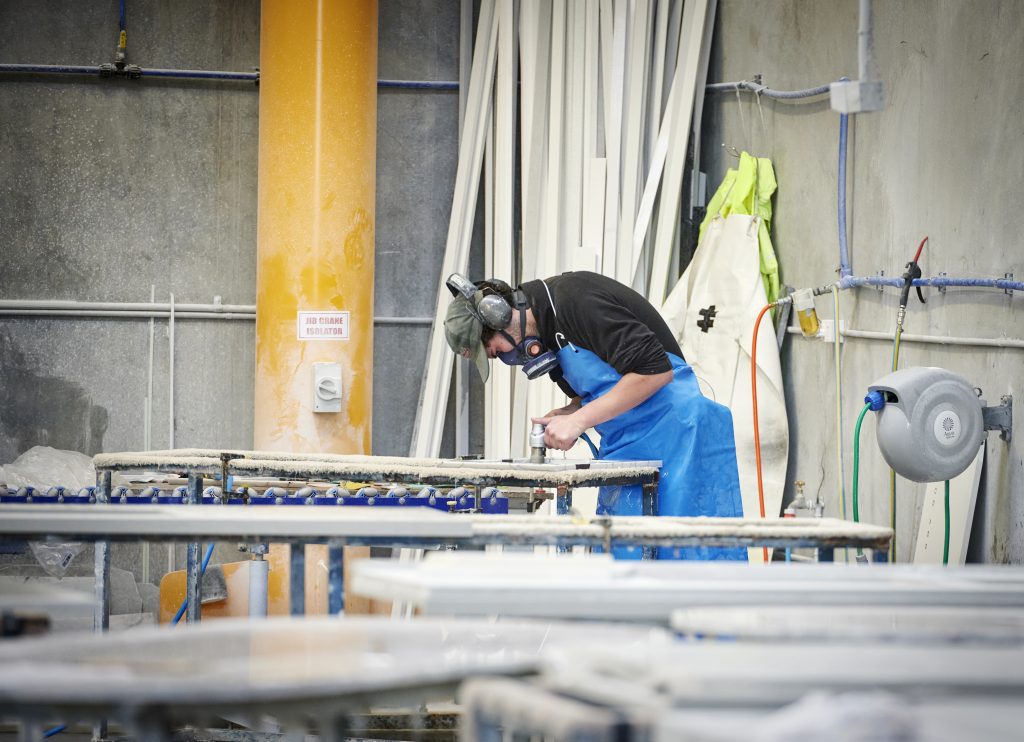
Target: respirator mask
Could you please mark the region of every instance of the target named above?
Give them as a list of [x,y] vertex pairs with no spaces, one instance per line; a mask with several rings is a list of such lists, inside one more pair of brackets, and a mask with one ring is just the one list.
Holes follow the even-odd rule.
[[532,380],[548,373],[559,366],[558,360],[554,353],[547,350],[539,338],[535,337],[527,337],[518,344],[503,330],[501,334],[515,346],[512,350],[498,354],[498,358],[507,365],[514,366],[521,366],[528,379]]

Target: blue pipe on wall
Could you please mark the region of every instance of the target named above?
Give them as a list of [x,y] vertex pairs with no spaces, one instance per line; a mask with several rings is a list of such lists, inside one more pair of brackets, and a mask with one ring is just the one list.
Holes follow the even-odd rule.
[[26,73],[59,74],[100,74],[100,66],[49,65],[21,64],[0,64],[0,73]]
[[[215,79],[259,82],[259,72],[246,73],[236,72],[140,68],[140,76],[151,77],[167,77],[187,79]],[[66,74],[77,75],[102,75],[103,69],[99,66],[53,65],[19,64],[0,64],[0,73]]]
[[245,73],[239,72],[191,70],[159,69],[141,68],[141,77],[156,77],[186,79],[210,79],[259,82],[259,72]]
[[406,89],[424,89],[433,90],[456,91],[460,88],[458,81],[413,81],[391,80],[378,80],[378,89],[387,89],[391,88]]
[[[912,280],[912,286],[993,288],[1014,291],[1024,291],[1024,282],[1007,279],[931,277]],[[889,286],[903,288],[904,280],[899,277],[878,276],[860,277],[846,276],[839,280],[840,289],[847,289],[862,286]]]
[[847,234],[847,219],[846,208],[847,202],[846,189],[847,173],[846,175],[848,131],[848,114],[840,114],[839,150],[838,155],[838,192],[837,199],[840,276],[841,280],[849,277],[852,273],[848,251]]

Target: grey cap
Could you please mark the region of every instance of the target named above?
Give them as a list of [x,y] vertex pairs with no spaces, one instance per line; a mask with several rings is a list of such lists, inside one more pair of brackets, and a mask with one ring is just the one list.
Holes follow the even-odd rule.
[[463,296],[456,296],[450,304],[444,322],[446,340],[453,351],[460,356],[465,355],[472,359],[483,381],[487,381],[489,374],[489,366],[486,351],[482,339],[483,323],[473,310],[470,300]]

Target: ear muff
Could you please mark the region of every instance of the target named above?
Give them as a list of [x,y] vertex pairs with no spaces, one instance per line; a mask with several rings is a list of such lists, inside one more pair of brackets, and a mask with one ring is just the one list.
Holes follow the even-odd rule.
[[495,330],[503,330],[508,327],[512,319],[512,308],[506,300],[497,294],[489,294],[476,301],[476,309],[481,319],[486,326]]
[[468,299],[472,310],[486,327],[496,330],[504,330],[512,323],[513,306],[504,298],[503,294],[515,295],[516,307],[526,308],[525,294],[520,297],[518,291],[514,294],[510,286],[502,280],[492,278],[475,284],[459,274],[453,273],[446,279],[446,284],[453,296],[461,295]]

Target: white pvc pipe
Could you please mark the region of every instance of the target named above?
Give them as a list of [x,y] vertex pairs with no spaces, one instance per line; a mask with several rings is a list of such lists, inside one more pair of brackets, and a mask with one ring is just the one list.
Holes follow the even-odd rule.
[[[117,308],[140,305],[122,304],[109,304],[111,308],[97,309],[86,307],[73,307],[63,308],[54,306],[73,302],[37,302],[38,306],[30,308],[9,308],[5,306],[14,302],[0,302],[0,316],[36,316],[82,318],[114,318],[167,319],[171,316],[169,305],[154,304],[155,309],[142,310]],[[255,320],[255,307],[238,306],[243,311],[233,312],[213,312],[190,310],[181,311],[181,307],[197,307],[217,305],[175,305],[174,313],[177,320],[226,320],[249,321]],[[374,325],[393,325],[397,326],[414,325],[428,326],[433,324],[434,318],[425,316],[412,316],[408,317],[374,317]]]
[[168,329],[169,349],[169,380],[168,384],[169,400],[169,440],[168,449],[175,449],[175,424],[174,415],[175,411],[174,400],[174,372],[175,350],[175,315],[174,294],[170,293],[170,308]]
[[248,614],[250,618],[265,618],[268,614],[268,584],[269,562],[264,559],[252,559],[249,563],[249,610]]
[[[162,312],[169,313],[173,303],[137,302],[91,302],[68,300],[0,300],[0,311],[13,310],[70,310]],[[176,313],[191,313],[196,312],[216,314],[237,313],[255,313],[255,305],[227,305],[214,303],[200,304],[181,303],[173,306]]]
[[[975,338],[967,337],[922,335],[901,333],[901,342],[914,342],[930,344],[1004,348],[1002,349],[1024,349],[1024,340],[1009,338],[1000,339],[996,338]],[[890,342],[894,341],[894,333],[890,332],[866,331],[850,329],[841,331],[841,336],[845,338],[868,339]],[[803,335],[799,327],[790,327],[786,329],[790,334]]]
[[[150,318],[149,327],[149,343],[147,393],[145,411],[146,428],[144,432],[144,450],[151,450],[152,446],[152,417],[154,374],[155,332],[155,322],[154,318]],[[151,285],[151,293],[150,304],[155,303],[155,285]]]
[[872,18],[872,5],[871,0],[860,0],[859,11],[858,51],[859,73],[859,79],[863,81],[872,80],[871,72],[873,65],[873,41]]
[[[4,309],[0,308],[0,316],[40,316],[82,318],[158,318],[167,319],[172,315],[170,311],[105,310],[75,309]],[[178,312],[174,311],[178,319],[246,320],[251,321],[255,319],[255,313]]]
[[[155,319],[150,317],[149,325],[148,367],[147,386],[147,393],[144,405],[144,450],[152,450],[152,422],[153,400],[155,340]],[[142,545],[142,578],[147,584],[150,580],[150,541],[144,541]],[[151,284],[150,304],[155,303],[155,285]],[[173,550],[173,543],[167,547]]]
[[[977,338],[945,336],[920,335],[901,333],[901,342],[914,342],[934,344],[1024,349],[1024,340],[1017,339]],[[844,330],[840,334],[845,337],[884,340],[890,342],[894,340],[894,333],[852,330]]]

